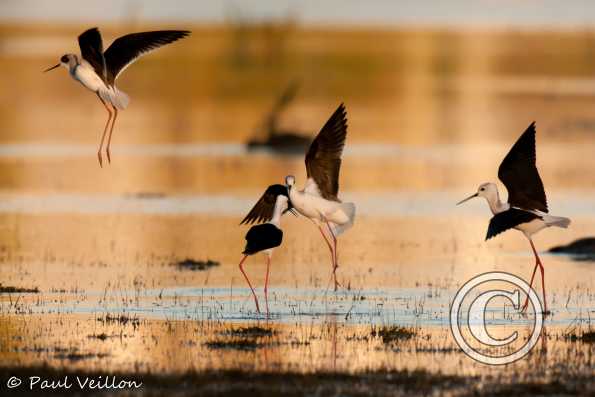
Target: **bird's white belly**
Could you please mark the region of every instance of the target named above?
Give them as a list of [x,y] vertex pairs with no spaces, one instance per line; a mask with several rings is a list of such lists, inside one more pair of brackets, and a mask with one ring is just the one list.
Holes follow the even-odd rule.
[[522,231],[526,236],[530,237],[530,236],[547,227],[547,225],[543,220],[539,219],[535,219],[531,221],[526,223],[521,224],[515,227],[515,229]]
[[344,216],[341,216],[340,203],[333,201],[327,200],[321,197],[301,192],[290,192],[290,199],[292,204],[299,213],[311,219],[321,221],[328,221],[340,224],[348,221],[348,217]]
[[105,84],[99,76],[95,72],[93,68],[83,63],[81,63],[74,71],[72,75],[74,79],[80,82],[84,86],[88,89],[94,92],[101,90],[106,90],[107,88]]

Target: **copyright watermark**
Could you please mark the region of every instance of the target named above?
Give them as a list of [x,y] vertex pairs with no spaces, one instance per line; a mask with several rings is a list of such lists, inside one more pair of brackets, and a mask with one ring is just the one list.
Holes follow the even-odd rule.
[[71,388],[81,390],[107,390],[130,389],[137,389],[142,387],[142,382],[134,380],[119,378],[115,376],[99,376],[95,377],[81,376],[64,376],[60,378],[44,378],[37,376],[31,376],[20,378],[12,375],[5,384],[8,389],[45,390],[67,390]]
[[[543,326],[542,305],[535,291],[522,279],[512,274],[503,272],[490,272],[481,274],[466,282],[459,290],[452,301],[450,309],[450,326],[454,339],[463,352],[476,361],[490,365],[502,365],[511,363],[520,359],[529,353],[539,340]],[[528,296],[530,304],[525,314],[521,317],[521,291]]]

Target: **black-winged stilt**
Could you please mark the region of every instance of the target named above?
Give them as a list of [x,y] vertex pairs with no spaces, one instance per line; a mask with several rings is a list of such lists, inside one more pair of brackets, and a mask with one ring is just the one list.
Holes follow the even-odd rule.
[[[544,314],[548,313],[547,307],[543,265],[539,257],[532,240],[532,235],[545,228],[552,226],[567,228],[571,222],[568,218],[549,215],[545,191],[536,166],[535,134],[536,136],[535,123],[534,121],[520,137],[503,160],[498,171],[498,176],[508,190],[508,203],[501,203],[497,187],[494,183],[485,183],[480,185],[476,193],[461,201],[457,205],[476,197],[485,197],[494,216],[490,221],[487,233],[486,240],[512,228],[522,231],[529,241],[536,260],[530,283],[531,287],[538,267],[541,273],[544,309]],[[523,310],[527,308],[528,298],[524,302]]]
[[270,265],[272,253],[274,248],[280,246],[282,242],[283,233],[280,227],[280,218],[287,211],[291,211],[291,205],[289,202],[287,187],[279,184],[275,184],[268,187],[265,192],[248,214],[240,224],[267,221],[267,223],[259,224],[251,227],[245,236],[246,244],[239,266],[240,270],[244,276],[252,292],[256,306],[257,312],[260,312],[258,300],[253,287],[243,268],[243,265],[248,256],[261,252],[265,253],[267,267],[265,279],[264,291],[267,315],[269,314],[268,297],[268,284]]
[[[305,158],[307,180],[304,189],[298,190],[295,186],[295,176],[289,175],[285,178],[291,204],[298,212],[312,221],[319,229],[330,250],[333,270],[334,291],[339,285],[335,272],[338,267],[337,250],[337,237],[352,226],[355,218],[355,203],[343,203],[338,197],[341,158],[346,138],[347,130],[346,109],[342,103],[324,125],[310,146]],[[324,225],[327,229],[331,237],[326,236]]]
[[[115,40],[104,53],[101,35],[97,28],[92,28],[81,34],[78,38],[79,45],[81,52],[81,59],[75,54],[65,54],[60,59],[60,63],[44,71],[47,72],[61,66],[67,68],[72,78],[80,83],[88,89],[96,93],[99,99],[105,107],[109,115],[102,136],[98,152],[99,165],[102,166],[102,156],[101,152],[110,122],[112,121],[106,148],[107,159],[110,163],[110,143],[113,129],[119,109],[125,109],[129,102],[129,97],[123,92],[116,88],[115,81],[124,70],[141,56],[162,46],[173,42],[189,35],[189,31],[170,30],[134,33],[123,36]],[[113,108],[113,112],[108,105]]]

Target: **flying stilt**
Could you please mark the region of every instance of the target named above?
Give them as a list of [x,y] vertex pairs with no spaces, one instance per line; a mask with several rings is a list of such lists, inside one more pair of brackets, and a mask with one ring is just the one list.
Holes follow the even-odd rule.
[[[536,261],[531,278],[530,285],[531,287],[538,267],[541,273],[544,309],[544,314],[548,314],[544,276],[544,268],[532,240],[532,235],[545,228],[552,226],[567,228],[571,222],[568,218],[549,215],[544,187],[536,167],[535,131],[535,122],[533,122],[520,137],[503,160],[498,171],[498,176],[508,190],[508,203],[501,203],[497,187],[494,183],[485,183],[480,185],[476,193],[461,201],[457,205],[476,197],[485,197],[494,216],[490,221],[486,237],[487,240],[507,230],[512,228],[522,231],[529,241]],[[528,306],[528,296],[523,306],[523,311]]]
[[253,295],[257,311],[260,313],[260,309],[257,297],[250,281],[243,268],[243,265],[248,256],[260,252],[264,252],[267,266],[264,289],[267,317],[269,313],[268,298],[268,284],[270,265],[272,253],[274,248],[279,246],[282,242],[283,233],[280,227],[280,218],[287,211],[291,211],[291,205],[289,202],[287,187],[279,184],[275,184],[268,187],[265,192],[249,213],[240,224],[267,221],[266,223],[259,224],[251,227],[245,236],[246,244],[239,267],[247,282]]
[[110,146],[113,128],[118,114],[118,109],[122,110],[126,108],[129,102],[129,97],[115,86],[115,80],[127,67],[143,55],[160,47],[190,35],[189,31],[168,30],[136,33],[125,35],[115,40],[104,53],[101,35],[97,28],[92,28],[81,34],[78,38],[79,45],[81,52],[81,58],[75,54],[65,54],[60,59],[60,63],[44,71],[46,72],[62,66],[68,69],[71,77],[96,94],[108,113],[108,118],[102,135],[98,152],[99,165],[102,166],[102,148],[109,128],[106,150],[108,162],[110,162]]

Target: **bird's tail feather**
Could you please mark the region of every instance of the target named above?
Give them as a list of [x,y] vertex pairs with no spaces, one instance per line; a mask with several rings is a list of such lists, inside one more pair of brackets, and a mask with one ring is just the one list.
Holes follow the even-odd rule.
[[348,221],[340,224],[333,224],[333,232],[337,237],[353,226],[354,221],[356,212],[356,208],[354,203],[341,203],[340,209],[348,219]]
[[570,225],[571,221],[569,218],[556,216],[549,215],[545,215],[543,219],[548,226],[555,226],[563,228],[567,228]]

